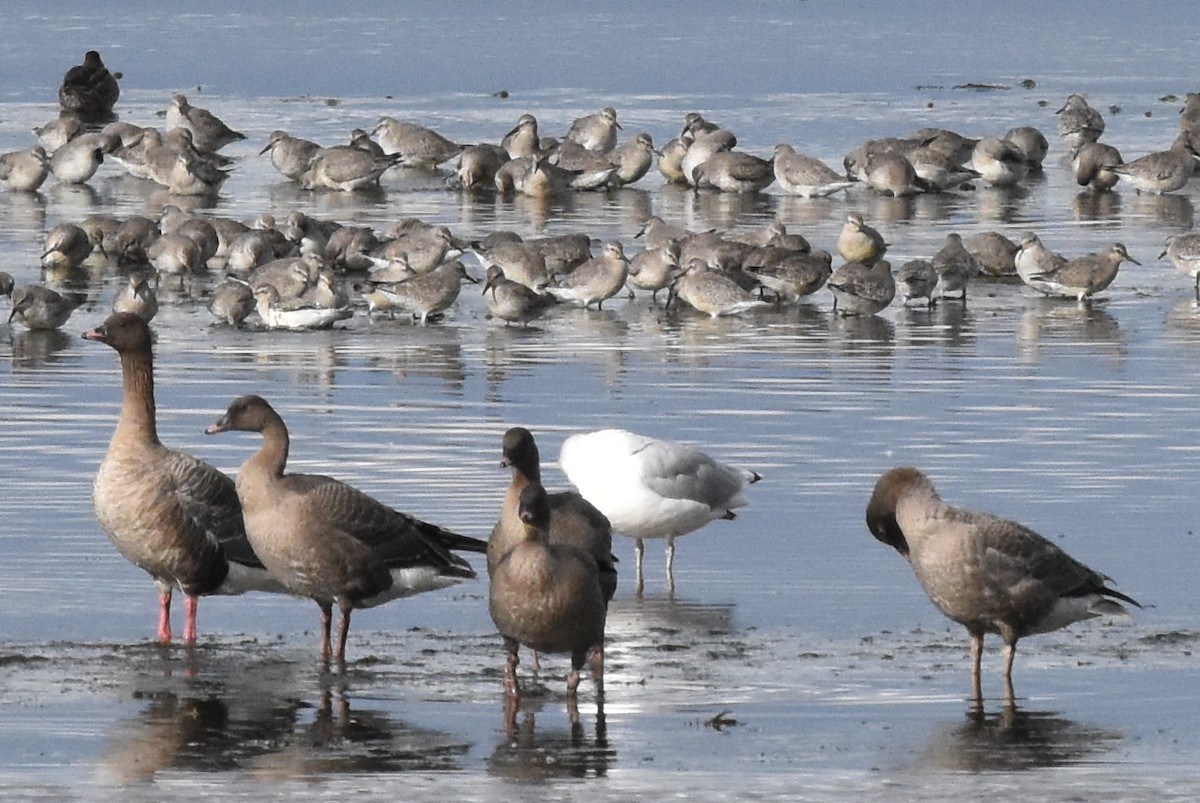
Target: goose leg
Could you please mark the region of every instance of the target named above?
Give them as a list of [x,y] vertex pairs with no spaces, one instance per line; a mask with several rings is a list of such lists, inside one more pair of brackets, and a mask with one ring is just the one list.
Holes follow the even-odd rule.
[[185,644],[190,645],[195,645],[197,638],[197,623],[198,597],[191,595],[185,595],[184,601],[186,614],[183,638]]
[[519,661],[518,651],[519,645],[517,641],[506,636],[504,642],[506,652],[505,675],[505,692],[512,697],[519,697],[520,693],[516,672]]
[[571,670],[567,677],[567,693],[569,698],[574,698],[580,681],[580,671],[586,659],[587,653],[584,652],[580,653],[572,653],[571,658]]
[[325,662],[329,659],[331,651],[330,642],[330,637],[332,614],[332,604],[328,602],[319,602],[320,614],[320,626],[321,632],[320,655]]
[[1005,644],[1004,667],[1004,674],[1003,676],[1006,702],[1011,705],[1015,704],[1015,693],[1012,678],[1012,670],[1015,657],[1016,647],[1016,641]]
[[159,601],[160,605],[160,614],[157,635],[157,639],[161,644],[166,644],[170,643],[172,636],[170,620],[170,610],[172,595],[172,590],[169,586],[164,589],[160,589]]
[[350,623],[352,608],[347,602],[340,604],[340,615],[338,639],[338,647],[335,658],[340,665],[345,662],[345,656],[346,646]]

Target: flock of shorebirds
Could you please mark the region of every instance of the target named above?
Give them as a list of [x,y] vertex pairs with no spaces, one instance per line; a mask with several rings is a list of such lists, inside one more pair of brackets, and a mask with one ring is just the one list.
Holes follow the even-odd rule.
[[[68,279],[87,260],[115,263],[131,277],[113,307],[153,318],[157,282],[209,276],[210,266],[223,270],[223,278],[208,294],[213,317],[238,327],[253,313],[264,328],[325,328],[365,307],[368,315],[405,313],[426,324],[454,305],[464,281],[481,282],[491,316],[526,325],[559,303],[597,307],[622,292],[644,291],[717,317],[785,305],[829,287],[837,314],[874,315],[896,301],[932,304],[950,295],[966,299],[969,284],[981,277],[1018,279],[1040,293],[1086,301],[1112,284],[1123,261],[1138,263],[1120,243],[1071,259],[1055,253],[1030,232],[1015,242],[998,232],[984,231],[965,239],[951,233],[938,253],[893,267],[885,258],[889,242],[858,213],[849,214],[833,249],[821,250],[779,222],[748,232],[693,231],[651,215],[639,235],[644,248],[631,254],[621,242],[594,243],[586,232],[530,239],[502,230],[473,241],[458,237],[448,228],[406,218],[382,232],[292,212],[281,222],[269,213],[247,222],[165,206],[155,217],[96,214],[49,230],[41,258],[47,281]],[[886,196],[955,191],[977,185],[1014,186],[1040,171],[1050,145],[1039,129],[1025,125],[976,140],[946,129],[922,129],[907,137],[869,140],[846,154],[842,173],[784,143],[767,159],[736,149],[737,136],[695,112],[686,116],[680,134],[658,149],[645,131],[619,143],[620,121],[614,108],[576,119],[562,138],[542,136],[535,116],[525,113],[498,143],[461,144],[426,127],[384,116],[371,131],[354,129],[347,144],[324,146],[276,129],[261,150],[281,175],[310,190],[349,191],[375,186],[387,170],[433,171],[451,163],[447,184],[461,191],[542,196],[626,186],[643,179],[655,165],[666,180],[702,190],[754,194],[774,184],[782,192],[807,198],[827,196],[861,185]],[[0,155],[0,183],[11,191],[35,191],[50,176],[65,184],[87,182],[106,159],[178,196],[214,196],[235,165],[220,149],[246,136],[177,92],[165,114],[165,131],[114,119],[118,83],[93,50],[62,81],[60,116],[36,129],[37,146]],[[1116,148],[1100,140],[1105,120],[1081,95],[1071,95],[1058,113],[1057,132],[1071,153],[1075,180],[1098,194],[1126,185],[1141,193],[1175,193],[1189,182],[1200,142],[1200,94],[1187,94],[1177,136],[1169,148],[1126,162]],[[15,287],[0,275],[0,292],[13,294],[12,318],[32,328],[59,328],[80,299],[39,285]],[[1192,278],[1200,300],[1200,235],[1187,233],[1170,236],[1161,255]],[[476,278],[459,257],[472,253],[484,273]]]
[[[596,307],[630,287],[716,316],[795,301],[828,286],[841,315],[874,315],[894,301],[965,295],[975,277],[1015,275],[1041,293],[1086,300],[1109,285],[1123,261],[1134,261],[1119,242],[1096,254],[1066,260],[1043,246],[1033,233],[1014,243],[997,233],[949,238],[938,254],[891,269],[885,238],[856,213],[849,215],[835,245],[844,265],[779,224],[746,234],[691,232],[655,216],[644,222],[644,249],[630,257],[618,240],[594,246],[586,233],[526,240],[505,231],[467,243],[445,228],[408,219],[383,233],[292,213],[281,224],[267,214],[248,224],[167,206],[158,218],[97,215],[50,230],[42,258],[47,277],[66,276],[97,253],[128,271],[130,279],[105,323],[83,334],[118,351],[123,368],[124,398],[120,419],[94,485],[96,516],[122,555],[151,574],[160,592],[159,640],[169,641],[172,590],[183,591],[187,609],[184,641],[195,642],[198,597],[263,589],[314,599],[322,612],[322,657],[344,660],[351,611],[474,577],[459,551],[487,553],[489,609],[507,648],[506,688],[516,696],[518,647],[571,654],[570,693],[587,661],[601,678],[606,608],[617,584],[612,532],[636,538],[640,590],[644,538],[665,538],[672,556],[675,539],[716,519],[732,518],[758,474],[721,463],[693,448],[612,429],[570,437],[559,462],[577,490],[549,494],[541,485],[539,452],[531,432],[515,427],[504,435],[502,458],[514,471],[497,523],[486,543],[418,520],[330,477],[287,473],[288,433],[282,417],[261,396],[241,396],[207,432],[257,431],[263,443],[232,480],[206,463],[160,444],[155,425],[151,333],[156,281],[200,276],[219,263],[226,274],[210,295],[214,317],[239,327],[254,310],[265,328],[327,328],[364,304],[369,312],[402,311],[425,323],[450,308],[470,273],[458,256],[471,250],[486,267],[484,296],[494,318],[526,325],[556,302]],[[384,117],[372,132],[354,131],[348,144],[327,147],[275,130],[262,150],[281,174],[307,188],[346,192],[375,184],[389,168],[429,170],[454,162],[450,184],[462,190],[543,196],[631,184],[656,165],[665,178],[703,191],[760,192],[773,183],[786,193],[817,198],[863,183],[880,193],[952,192],[970,183],[1013,184],[1040,168],[1049,143],[1029,126],[975,141],[946,130],[923,130],[908,138],[870,141],[849,153],[843,174],[781,143],[770,160],[736,150],[735,135],[692,113],[680,135],[658,150],[646,133],[618,145],[618,113],[610,107],[576,121],[562,139],[543,138],[532,115],[523,115],[501,142],[464,146],[423,127]],[[880,477],[865,513],[869,532],[904,556],[935,605],[972,635],[974,697],[982,701],[979,666],[984,634],[998,633],[1006,645],[1005,692],[1012,700],[1011,664],[1018,639],[1138,604],[1052,543],[1019,523],[949,506],[919,470],[903,466]],[[11,191],[34,191],[51,174],[61,182],[86,182],[107,158],[179,195],[215,193],[233,164],[218,151],[245,136],[177,93],[166,116],[167,132],[111,120],[120,88],[95,51],[63,77],[60,117],[37,130],[39,146],[0,156],[0,181]],[[1100,193],[1124,181],[1140,192],[1173,192],[1188,182],[1200,138],[1200,95],[1189,94],[1172,147],[1127,163],[1100,138],[1104,120],[1076,94],[1059,111],[1058,133],[1071,150],[1076,180]],[[19,286],[0,273],[0,293],[12,296],[11,318],[34,328],[62,327],[78,302],[42,285]],[[1200,235],[1170,237],[1164,254],[1200,283]],[[333,606],[341,613],[336,647],[330,638]],[[346,276],[362,300],[351,302]]]

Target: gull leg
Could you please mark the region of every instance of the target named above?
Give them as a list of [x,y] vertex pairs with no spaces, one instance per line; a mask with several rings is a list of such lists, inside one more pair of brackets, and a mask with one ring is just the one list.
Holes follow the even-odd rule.
[[636,568],[636,594],[641,595],[644,588],[644,578],[643,569],[644,553],[645,549],[643,540],[639,538],[635,542]]
[[972,665],[971,675],[972,681],[972,690],[973,700],[976,705],[982,707],[983,699],[981,681],[981,660],[983,648],[983,633],[971,633],[972,643],[971,647]]

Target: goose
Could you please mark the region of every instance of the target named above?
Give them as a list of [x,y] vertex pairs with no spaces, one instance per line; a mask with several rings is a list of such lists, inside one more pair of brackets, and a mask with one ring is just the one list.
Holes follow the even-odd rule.
[[968,629],[972,642],[972,680],[974,701],[982,703],[981,658],[985,633],[999,633],[1005,645],[1003,678],[1007,700],[1013,701],[1012,667],[1018,640],[1024,636],[1051,631],[1096,616],[1129,615],[1120,602],[1142,607],[1130,597],[1105,585],[1110,580],[1067,555],[1061,548],[1022,524],[990,514],[953,506],[943,501],[928,477],[915,467],[892,468],[878,479],[866,510],[866,525],[874,537],[897,550],[910,564],[919,583],[939,611]]
[[132,313],[122,312],[109,316],[102,325],[82,333],[82,338],[106,344],[119,354],[123,373],[123,400],[119,421],[93,483],[93,499],[96,516],[111,541],[125,558],[151,575],[159,592],[158,642],[171,642],[170,608],[174,589],[178,588],[185,596],[184,644],[196,643],[198,597],[209,594],[238,594],[251,590],[280,592],[283,588],[271,578],[248,542],[233,480],[209,464],[183,452],[170,449],[159,441],[156,426],[151,332],[144,319]]
[[290,594],[315,600],[321,611],[320,657],[325,661],[331,656],[331,610],[336,603],[340,612],[337,647],[333,657],[343,663],[352,610],[449,586],[476,576],[469,564],[450,550],[486,552],[486,543],[443,529],[393,509],[348,484],[323,475],[286,473],[290,437],[283,419],[265,399],[254,394],[235,398],[221,417],[205,431],[210,435],[232,431],[260,432],[263,446],[239,468],[236,485],[249,540],[267,569]]
[[73,66],[65,73],[58,90],[58,99],[63,112],[86,122],[102,122],[112,118],[114,106],[120,95],[118,79],[121,75],[111,73],[104,64],[100,54],[93,49],[85,53],[83,64]]
[[[614,595],[617,583],[616,558],[612,555],[611,525],[607,518],[577,491],[561,491],[547,495],[550,507],[549,542],[570,544],[590,554],[597,566],[606,604]],[[541,465],[539,449],[532,433],[524,427],[512,427],[505,432],[502,441],[502,467],[512,467],[512,477],[504,498],[499,519],[493,528],[488,543],[487,560],[490,575],[502,557],[525,538],[524,526],[519,515],[519,505],[522,493],[530,485],[541,482]]]
[[[542,653],[570,653],[571,665],[567,680],[568,696],[574,698],[580,679],[580,672],[590,653],[602,657],[606,612],[606,605],[595,560],[585,551],[573,545],[553,542],[550,538],[551,506],[545,490],[539,482],[531,482],[520,494],[517,514],[523,527],[522,539],[500,557],[491,573],[489,587],[489,612],[503,639],[507,656],[505,668],[505,689],[510,696],[519,697],[520,691],[516,675],[519,645],[523,645]],[[602,695],[603,663],[601,658],[592,665],[598,696]]]

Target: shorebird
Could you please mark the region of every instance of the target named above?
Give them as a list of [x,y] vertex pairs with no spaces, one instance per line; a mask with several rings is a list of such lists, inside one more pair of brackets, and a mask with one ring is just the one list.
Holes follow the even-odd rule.
[[409,313],[424,326],[431,316],[437,316],[453,305],[460,293],[462,281],[478,282],[467,273],[462,261],[454,260],[442,264],[428,273],[416,275],[403,281],[391,283],[369,283],[371,296],[368,300],[370,312],[378,309],[391,310],[398,309]]
[[774,152],[773,169],[776,182],[786,193],[806,198],[825,197],[850,187],[854,184],[843,175],[838,173],[819,160],[799,153],[789,144],[781,143],[776,145]]
[[947,293],[961,292],[961,298],[965,303],[967,295],[967,288],[970,281],[979,275],[980,271],[978,261],[966,248],[960,235],[956,233],[949,233],[943,248],[933,257],[932,263],[938,275],[938,298],[944,298]]
[[1078,185],[1087,187],[1095,191],[1108,191],[1118,183],[1120,176],[1114,168],[1123,164],[1122,156],[1115,146],[1104,143],[1094,142],[1082,146],[1075,155],[1072,162],[1073,175]]
[[274,130],[270,135],[267,145],[260,151],[260,155],[268,154],[273,167],[286,178],[296,181],[306,172],[312,160],[321,149],[320,145],[309,140],[293,136],[282,130]]
[[604,244],[600,255],[580,265],[545,288],[546,292],[561,301],[569,301],[586,308],[594,302],[598,310],[602,308],[603,301],[615,295],[624,287],[628,274],[629,262],[619,241],[614,240]]
[[1085,98],[1078,94],[1070,94],[1063,106],[1055,113],[1059,116],[1056,126],[1058,135],[1065,141],[1073,156],[1085,145],[1097,141],[1104,131],[1105,125],[1101,114],[1090,106]]
[[975,147],[971,159],[971,167],[980,174],[982,178],[994,186],[1005,187],[1014,185],[1021,181],[1028,173],[1029,167],[1023,151],[1007,140],[991,137],[983,137]]
[[1196,299],[1200,302],[1200,234],[1190,232],[1173,235],[1167,238],[1165,249],[1159,254],[1159,259],[1168,258],[1177,270],[1193,278],[1195,286]]
[[554,299],[547,295],[541,295],[523,284],[506,279],[502,269],[494,265],[487,269],[483,296],[492,316],[509,323],[519,323],[523,326],[542,315],[554,303]]
[[616,146],[617,132],[622,128],[617,119],[617,111],[611,107],[605,107],[600,112],[582,117],[575,120],[568,131],[567,138],[581,145],[588,150],[606,154]]
[[775,178],[772,162],[742,151],[719,151],[691,169],[691,182],[697,189],[712,188],[731,193],[744,193],[759,192],[774,182]]
[[834,311],[844,316],[863,315],[874,315],[888,306],[894,299],[896,292],[896,284],[891,272],[890,264],[885,260],[880,260],[869,266],[859,261],[848,262],[835,270],[827,283],[834,297]]
[[735,315],[767,306],[766,302],[744,289],[724,272],[711,268],[703,259],[692,259],[676,277],[671,285],[671,294],[695,309],[714,317]]
[[166,113],[165,121],[167,129],[182,128],[190,131],[194,148],[205,153],[214,153],[229,144],[246,138],[245,134],[232,129],[207,109],[192,106],[184,94],[176,92],[171,95],[172,102]]
[[430,170],[460,154],[463,148],[432,129],[413,123],[400,121],[390,116],[382,116],[373,132],[383,150],[384,155],[395,155],[399,164],[406,167]]
[[1141,264],[1127,253],[1125,246],[1118,241],[1102,252],[1093,253],[1068,260],[1062,264],[1032,275],[1027,283],[1044,294],[1075,298],[1081,302],[1089,301],[1094,294],[1107,288],[1115,278],[1121,263],[1127,261],[1137,265]]
[[1194,158],[1196,154],[1186,134],[1180,134],[1168,150],[1149,153],[1131,162],[1105,166],[1132,186],[1137,193],[1160,194],[1173,192],[1182,188],[1190,180],[1195,164]]
[[925,299],[928,306],[932,307],[935,303],[934,296],[934,290],[938,283],[939,276],[932,262],[924,259],[916,259],[903,263],[895,273],[896,291],[902,298],[902,303],[906,304],[912,298]]
[[346,145],[323,148],[312,158],[307,169],[298,179],[304,189],[325,188],[342,191],[352,191],[378,185],[380,178],[385,171],[397,163],[399,156],[379,157],[356,147]]
[[32,192],[38,189],[44,182],[50,171],[49,161],[45,150],[40,144],[29,149],[9,152],[0,155],[0,183],[8,190]]
[[887,249],[887,245],[878,231],[866,224],[861,214],[854,212],[849,214],[839,234],[837,245],[838,251],[847,262],[859,262],[869,266],[883,257]]

